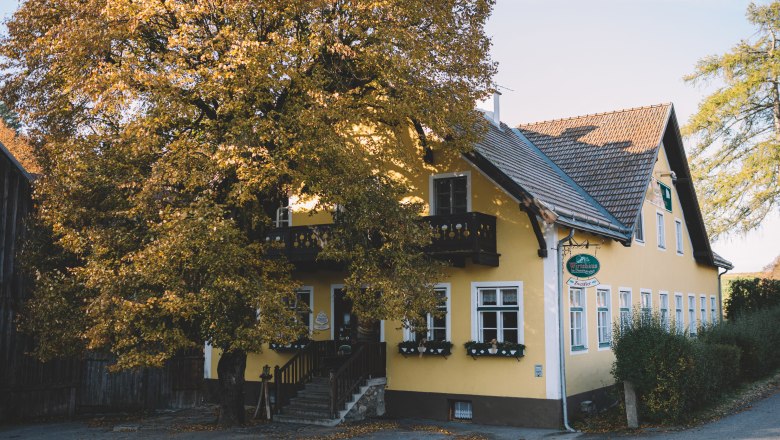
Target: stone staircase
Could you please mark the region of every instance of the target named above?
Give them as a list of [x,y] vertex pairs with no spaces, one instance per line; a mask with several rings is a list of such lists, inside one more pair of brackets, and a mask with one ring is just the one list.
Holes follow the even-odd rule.
[[[273,417],[274,421],[286,423],[308,424],[324,426],[335,426],[342,422],[353,407],[369,388],[369,384],[362,385],[346,404],[344,409],[340,410],[336,419],[332,418],[329,410],[330,400],[329,388],[330,384],[328,378],[315,377],[306,385],[304,389],[298,392],[297,396],[290,399],[290,403],[282,408],[282,414],[278,414]],[[384,382],[384,378],[379,382]]]

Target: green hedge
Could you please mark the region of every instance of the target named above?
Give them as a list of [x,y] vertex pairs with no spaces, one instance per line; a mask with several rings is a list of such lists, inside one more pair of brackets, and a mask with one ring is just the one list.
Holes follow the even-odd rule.
[[765,375],[780,367],[780,315],[780,306],[740,315],[736,318],[715,326],[703,329],[700,333],[699,339],[710,344],[720,344],[738,347],[741,353],[740,371],[745,379],[754,379]]
[[749,314],[760,310],[773,308],[780,305],[780,280],[767,279],[763,278],[755,278],[751,279],[735,279],[730,282],[729,287],[729,296],[725,303],[725,310],[726,318],[730,320],[736,319],[743,314]]
[[633,383],[638,394],[641,414],[644,419],[675,422],[683,419],[688,413],[710,402],[726,389],[733,386],[740,375],[740,350],[737,346],[703,339],[692,339],[685,335],[674,331],[668,332],[657,315],[651,315],[635,312],[633,321],[622,330],[616,327],[613,346],[616,358],[612,372],[618,382],[629,381]]

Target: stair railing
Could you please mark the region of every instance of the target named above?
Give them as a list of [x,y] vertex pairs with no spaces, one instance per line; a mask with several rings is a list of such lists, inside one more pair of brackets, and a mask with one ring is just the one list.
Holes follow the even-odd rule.
[[312,341],[306,347],[299,351],[287,362],[282,367],[276,366],[274,370],[274,377],[275,409],[277,414],[281,413],[281,408],[289,403],[290,399],[296,395],[305,385],[321,368],[322,359],[333,351],[334,341]]
[[386,343],[363,343],[357,345],[357,349],[350,357],[337,371],[331,372],[330,377],[330,410],[331,418],[336,418],[346,402],[368,378],[385,376]]

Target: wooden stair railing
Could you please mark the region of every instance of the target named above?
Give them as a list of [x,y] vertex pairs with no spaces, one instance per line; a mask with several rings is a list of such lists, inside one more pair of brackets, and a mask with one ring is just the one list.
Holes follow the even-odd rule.
[[331,418],[337,418],[340,411],[348,400],[369,377],[383,377],[385,373],[386,343],[381,343],[362,343],[357,345],[357,349],[343,365],[336,371],[330,374],[330,408]]
[[299,351],[287,362],[282,367],[276,366],[274,370],[274,377],[275,409],[277,414],[281,413],[281,408],[289,403],[291,398],[295,396],[299,390],[303,389],[305,385],[322,367],[321,362],[327,356],[331,355],[334,351],[334,341],[312,341],[303,349]]

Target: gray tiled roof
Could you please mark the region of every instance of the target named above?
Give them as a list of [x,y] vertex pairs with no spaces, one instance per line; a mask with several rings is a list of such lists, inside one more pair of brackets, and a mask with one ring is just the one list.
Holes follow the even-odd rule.
[[648,180],[654,165],[671,109],[671,104],[657,105],[527,124],[518,127],[523,134],[580,186],[622,223],[632,229],[647,188]]
[[[576,222],[578,227],[585,223],[598,228],[603,232],[618,231],[620,236],[627,235],[626,228],[562,171],[518,131],[502,123],[500,129],[491,123],[485,137],[475,147],[475,152],[485,158],[501,172],[558,215],[564,223]],[[567,217],[569,222],[564,221]]]

